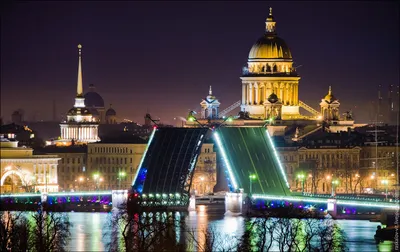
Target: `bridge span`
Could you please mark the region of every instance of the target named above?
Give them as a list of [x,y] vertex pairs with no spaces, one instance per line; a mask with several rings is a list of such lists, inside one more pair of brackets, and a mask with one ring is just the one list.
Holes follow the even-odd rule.
[[[51,193],[46,195],[36,194],[8,195],[1,195],[1,204],[37,204],[44,202],[49,205],[92,203],[105,207],[111,206],[118,196],[120,201],[127,197],[129,202],[142,207],[158,208],[156,207],[169,208],[181,207],[181,209],[188,208],[191,196],[190,190],[194,171],[201,147],[204,141],[214,141],[219,165],[219,169],[223,170],[227,181],[229,195],[238,194],[242,200],[234,202],[242,204],[245,199],[250,197],[252,204],[268,204],[272,202],[305,202],[315,204],[324,204],[326,209],[338,206],[352,206],[358,208],[390,209],[399,210],[398,202],[378,201],[372,198],[360,198],[349,196],[338,196],[334,198],[328,198],[321,195],[301,195],[291,192],[286,173],[280,161],[272,139],[266,129],[262,127],[220,127],[214,128],[200,127],[198,128],[155,128],[150,137],[149,142],[136,173],[129,193],[125,191],[117,191],[61,193]],[[230,200],[226,196],[225,203]]]

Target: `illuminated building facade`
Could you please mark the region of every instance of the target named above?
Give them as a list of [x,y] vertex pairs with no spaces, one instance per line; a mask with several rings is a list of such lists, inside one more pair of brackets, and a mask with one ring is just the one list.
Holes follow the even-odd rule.
[[203,99],[201,103],[200,102],[201,108],[201,118],[204,119],[218,119],[219,117],[219,107],[220,103],[216,97],[212,94],[212,88],[210,85],[209,91],[209,95]]
[[198,195],[202,195],[210,193],[213,193],[214,187],[217,182],[217,174],[216,157],[216,153],[213,149],[214,145],[213,143],[203,143],[193,176],[192,184],[191,189],[193,191]]
[[2,137],[0,139],[0,149],[1,171],[0,173],[1,181],[0,185],[1,193],[14,192],[14,193],[19,192],[58,192],[58,160],[61,160],[55,155],[34,155],[32,148],[18,147],[18,141],[11,141]]
[[57,155],[60,159],[58,162],[58,177],[59,191],[63,191],[67,192],[76,191],[88,190],[89,188],[87,184],[91,182],[89,176],[87,176],[87,171],[86,167],[87,159],[87,145],[75,145],[73,146],[48,146],[42,149],[34,150],[37,152],[48,154]]
[[90,188],[111,189],[117,189],[119,188],[126,189],[130,188],[140,162],[147,145],[147,141],[137,138],[130,138],[125,137],[124,139],[114,139],[106,140],[101,142],[88,144],[88,168],[87,173],[91,181]]
[[73,142],[86,144],[92,142],[96,142],[100,140],[98,136],[98,122],[92,115],[89,108],[85,107],[85,99],[83,95],[82,76],[82,65],[81,52],[82,46],[78,44],[78,51],[79,55],[78,59],[78,68],[77,91],[74,107],[69,110],[67,114],[67,121],[60,124],[61,132],[61,139],[55,142],[58,145],[69,145]]

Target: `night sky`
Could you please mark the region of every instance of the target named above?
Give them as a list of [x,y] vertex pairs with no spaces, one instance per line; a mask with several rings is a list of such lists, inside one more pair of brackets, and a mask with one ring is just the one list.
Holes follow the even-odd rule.
[[25,111],[25,119],[30,120],[35,114],[37,119],[48,120],[52,118],[53,100],[56,100],[57,114],[64,114],[73,106],[76,90],[77,68],[77,44],[83,44],[83,75],[84,91],[88,91],[89,84],[95,84],[97,91],[104,98],[106,107],[112,102],[119,120],[126,118],[141,122],[146,111],[166,123],[174,123],[173,118],[179,116],[185,117],[189,110],[199,110],[201,99],[207,95],[209,85],[213,85],[213,92],[220,101],[222,109],[241,99],[241,69],[246,64],[251,45],[264,34],[265,22],[271,5],[277,25],[278,36],[284,39],[291,50],[294,61],[300,75],[299,99],[319,110],[320,101],[332,84],[333,92],[341,103],[341,112],[352,108],[358,122],[366,122],[369,118],[369,103],[377,97],[377,85],[382,84],[386,98],[389,84],[399,85],[399,4],[392,2],[343,2],[272,2],[268,1],[248,2],[191,2],[41,2],[14,2],[1,8],[1,115],[5,121],[9,121],[12,112],[20,108]]

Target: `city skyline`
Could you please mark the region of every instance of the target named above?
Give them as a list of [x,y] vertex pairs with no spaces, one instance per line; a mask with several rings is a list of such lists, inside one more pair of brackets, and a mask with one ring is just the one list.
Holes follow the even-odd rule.
[[332,86],[334,95],[341,101],[341,111],[353,109],[357,122],[367,122],[369,112],[366,106],[373,100],[377,100],[377,86],[381,85],[384,99],[390,84],[398,87],[399,65],[398,4],[389,2],[377,3],[311,3],[307,2],[293,3],[223,2],[187,3],[174,2],[64,3],[13,3],[2,10],[2,53],[1,116],[7,122],[15,109],[22,108],[29,115],[39,112],[44,120],[52,118],[53,100],[56,100],[57,114],[65,114],[74,100],[77,71],[77,58],[76,47],[79,42],[83,44],[83,78],[84,92],[89,91],[89,84],[93,83],[106,102],[106,107],[112,102],[120,120],[127,118],[141,123],[147,111],[164,122],[173,124],[173,117],[184,116],[191,110],[199,110],[201,99],[207,95],[209,85],[213,85],[213,92],[221,102],[222,109],[241,99],[241,71],[246,62],[251,46],[264,33],[264,23],[271,5],[277,24],[277,32],[288,44],[300,76],[299,97],[317,110],[319,101],[328,92],[328,86]]

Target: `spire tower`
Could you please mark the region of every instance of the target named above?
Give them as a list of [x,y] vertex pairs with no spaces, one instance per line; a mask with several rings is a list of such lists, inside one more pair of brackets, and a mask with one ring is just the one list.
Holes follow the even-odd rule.
[[83,95],[82,78],[82,73],[81,56],[81,52],[82,46],[80,43],[78,46],[78,71],[77,88],[77,97],[82,97]]
[[74,107],[78,107],[83,108],[85,107],[84,100],[83,92],[82,75],[82,62],[81,64],[82,59],[81,55],[82,45],[80,44],[78,44],[78,68],[77,87],[77,94],[75,99],[75,103]]

